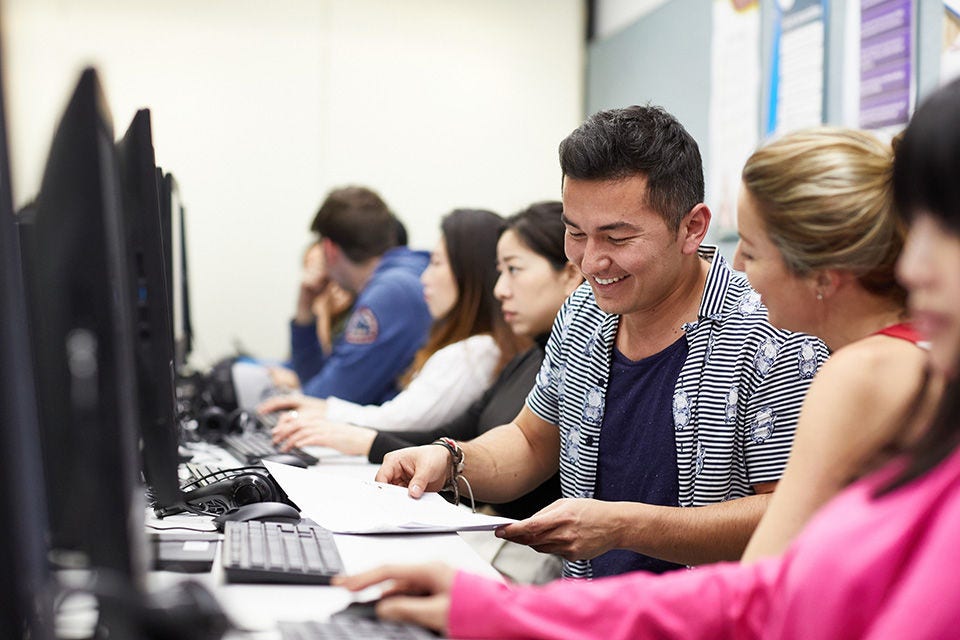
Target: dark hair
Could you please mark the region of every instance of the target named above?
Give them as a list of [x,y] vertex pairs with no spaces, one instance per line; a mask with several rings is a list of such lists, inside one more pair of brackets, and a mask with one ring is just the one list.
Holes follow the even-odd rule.
[[506,228],[516,233],[523,245],[544,258],[558,271],[564,268],[568,261],[564,251],[565,226],[562,220],[562,203],[557,201],[546,201],[535,203],[508,218]]
[[683,217],[695,206],[704,201],[704,183],[702,162],[697,143],[676,119],[660,107],[646,105],[597,112],[560,143],[559,152],[563,176],[581,180],[616,180],[641,175],[647,179],[647,204],[662,216],[670,229],[677,231]]
[[406,227],[400,219],[394,216],[395,234],[395,246],[408,246],[408,235]]
[[397,224],[395,218],[379,195],[368,188],[356,186],[348,186],[331,191],[320,207],[311,225],[311,231],[328,238],[342,249],[347,258],[356,263],[361,263],[384,254],[388,250],[396,245]]
[[[960,165],[960,80],[955,80],[931,95],[917,110],[895,149],[893,176],[894,198],[901,215],[908,221],[918,210],[936,217],[945,228],[960,237],[960,183],[957,179],[957,169]],[[960,443],[960,379],[954,377],[944,388],[936,415],[926,432],[911,449],[908,465],[895,480],[878,493],[885,493],[916,479],[935,467],[950,455]],[[929,386],[924,383],[922,395]]]
[[499,303],[492,293],[498,276],[496,266],[496,244],[507,222],[492,211],[471,209],[456,209],[442,219],[441,228],[452,273],[458,289],[458,299],[446,316],[434,320],[426,345],[418,351],[410,370],[404,377],[405,384],[422,367],[426,360],[441,348],[478,334],[491,334],[501,351],[497,372],[525,346],[523,341],[517,337],[503,319]]

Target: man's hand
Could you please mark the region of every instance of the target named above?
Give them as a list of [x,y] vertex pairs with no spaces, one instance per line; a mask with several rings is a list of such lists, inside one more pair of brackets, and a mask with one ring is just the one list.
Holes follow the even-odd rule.
[[439,562],[426,565],[386,566],[352,576],[338,576],[333,578],[331,584],[344,587],[352,591],[358,591],[386,581],[392,581],[392,585],[386,589],[376,607],[376,615],[382,619],[415,624],[432,629],[442,634],[447,630],[450,606],[450,595],[456,573],[453,569]]
[[402,449],[387,454],[376,476],[375,481],[401,486],[407,486],[411,497],[420,498],[425,491],[436,492],[443,488],[450,476],[451,464],[451,457],[446,448],[434,444]]
[[591,559],[617,547],[616,504],[592,499],[560,499],[525,520],[498,528],[495,535],[515,542],[530,546],[538,552],[556,554],[568,560]]
[[315,299],[323,294],[330,282],[324,261],[321,245],[317,243],[310,247],[304,257],[304,262],[298,299],[294,320],[296,324],[303,325],[312,324],[315,319],[312,308]]

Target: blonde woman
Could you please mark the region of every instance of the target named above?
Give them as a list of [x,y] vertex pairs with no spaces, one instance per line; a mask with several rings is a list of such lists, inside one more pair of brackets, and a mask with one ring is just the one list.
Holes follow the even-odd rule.
[[906,319],[906,291],[895,281],[894,266],[904,244],[905,227],[894,213],[892,189],[892,148],[870,134],[851,130],[823,128],[788,135],[755,152],[745,165],[738,209],[740,238],[734,262],[747,276],[767,307],[772,325],[819,336],[833,353],[817,374],[804,401],[789,462],[776,491],[745,552],[744,561],[780,554],[817,509],[852,481],[865,473],[883,449],[899,449],[924,423],[924,410],[911,417],[911,429],[903,431],[903,422],[922,385],[927,354],[917,333]]

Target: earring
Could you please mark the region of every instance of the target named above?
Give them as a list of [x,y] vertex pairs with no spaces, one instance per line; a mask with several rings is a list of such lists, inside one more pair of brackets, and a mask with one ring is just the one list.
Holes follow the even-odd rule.
[[821,292],[817,292],[816,297],[818,301],[822,301],[823,299],[823,295]]

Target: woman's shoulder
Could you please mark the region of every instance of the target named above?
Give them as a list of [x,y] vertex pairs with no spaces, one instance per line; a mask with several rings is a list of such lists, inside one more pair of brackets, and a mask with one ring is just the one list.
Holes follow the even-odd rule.
[[877,377],[886,373],[905,375],[914,370],[919,374],[923,369],[927,360],[927,351],[912,341],[881,334],[873,334],[849,344],[836,351],[829,359],[824,367],[845,371],[853,370],[867,377]]
[[466,358],[474,358],[485,355],[493,355],[499,358],[499,348],[494,338],[488,334],[477,334],[449,344],[437,350],[428,360],[452,360]]
[[911,342],[881,335],[871,335],[838,349],[822,366],[814,381],[815,390],[832,389],[831,395],[844,396],[848,401],[860,406],[866,411],[871,408],[881,410],[887,407],[902,405],[906,400],[915,396],[922,384],[927,357],[925,350]]

